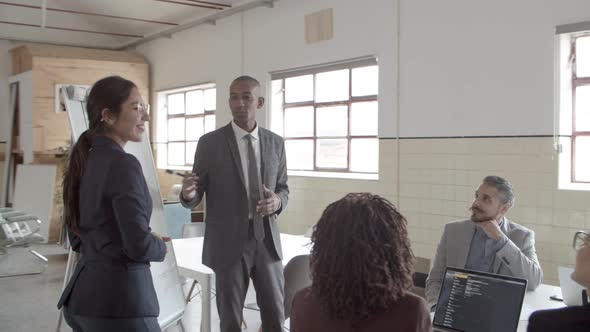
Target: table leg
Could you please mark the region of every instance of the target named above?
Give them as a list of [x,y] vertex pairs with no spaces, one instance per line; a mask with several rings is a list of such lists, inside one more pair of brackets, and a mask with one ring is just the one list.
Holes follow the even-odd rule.
[[201,286],[201,294],[202,298],[201,305],[202,308],[201,313],[201,332],[211,332],[211,275],[206,275],[198,280]]

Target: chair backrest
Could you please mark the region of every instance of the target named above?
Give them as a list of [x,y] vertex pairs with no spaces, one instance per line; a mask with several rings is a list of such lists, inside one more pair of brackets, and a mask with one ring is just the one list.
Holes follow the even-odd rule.
[[296,293],[300,290],[311,285],[312,284],[309,265],[309,255],[300,255],[291,259],[284,268],[285,290],[284,296],[285,314],[285,318],[289,318],[293,299]]
[[430,259],[425,258],[421,257],[415,257],[414,266],[415,271],[413,275],[413,282],[414,288],[413,286],[412,292],[418,296],[425,297],[425,286],[429,271],[430,267]]
[[178,201],[173,203],[168,203],[164,204],[164,212],[168,234],[172,239],[177,239],[182,237],[183,225],[191,222],[191,210],[184,207]]
[[24,245],[32,243],[40,243],[45,241],[45,238],[37,233],[40,231],[40,226],[41,222],[38,217],[19,211],[9,208],[0,208],[0,246],[2,247],[7,246]]
[[203,237],[205,233],[206,224],[203,222],[198,222],[196,223],[191,223],[183,225],[182,237],[184,238]]

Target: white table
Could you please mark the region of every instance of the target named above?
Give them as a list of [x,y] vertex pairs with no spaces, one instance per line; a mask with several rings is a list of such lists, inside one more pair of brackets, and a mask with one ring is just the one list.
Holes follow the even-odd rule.
[[[197,238],[177,239],[172,240],[176,260],[180,275],[187,278],[197,280],[201,286],[202,306],[201,315],[202,313],[201,328],[202,332],[211,332],[211,284],[214,273],[212,269],[202,264],[202,257],[203,237],[195,237]],[[310,253],[310,239],[306,237],[280,233],[283,253],[283,265],[286,265],[293,257]]]
[[[202,311],[201,332],[211,332],[211,282],[214,272],[209,268],[202,264],[202,255],[203,237],[180,239],[173,239],[172,241],[179,271],[182,276],[196,280],[200,283],[201,287],[202,305]],[[526,332],[529,317],[531,313],[538,310],[560,308],[566,306],[561,302],[550,300],[549,297],[553,295],[561,295],[560,287],[542,284],[533,292],[527,292],[524,299],[519,323],[517,332]],[[293,257],[310,253],[310,239],[306,237],[286,234],[281,234],[281,240],[283,252],[283,265],[286,265]]]
[[561,291],[560,287],[551,285],[541,284],[535,291],[526,293],[521,311],[520,319],[517,331],[520,332],[526,332],[528,324],[528,319],[532,312],[539,310],[561,308],[565,306],[565,303],[552,300],[549,297],[553,295],[561,295]]

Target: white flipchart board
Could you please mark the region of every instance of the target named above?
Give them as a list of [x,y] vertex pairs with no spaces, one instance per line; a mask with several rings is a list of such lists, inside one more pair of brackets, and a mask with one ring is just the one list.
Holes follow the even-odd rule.
[[[164,261],[160,263],[155,262],[151,264],[151,271],[157,296],[160,306],[159,325],[163,329],[175,323],[183,316],[186,304],[179,278],[173,247],[169,241],[167,244],[168,252]],[[145,133],[142,142],[128,142],[125,147],[126,152],[135,156],[140,162],[149,189],[153,204],[150,226],[157,234],[168,236],[160,191],[159,182],[147,133]],[[74,142],[88,127],[88,121],[85,109],[85,99],[87,88],[78,86],[67,86],[61,91],[69,118]]]

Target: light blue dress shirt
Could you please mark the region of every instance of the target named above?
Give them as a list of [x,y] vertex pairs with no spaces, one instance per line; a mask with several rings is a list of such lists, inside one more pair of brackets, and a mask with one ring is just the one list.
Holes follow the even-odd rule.
[[488,237],[484,230],[479,227],[476,227],[471,243],[465,266],[465,269],[494,273],[493,268],[497,252],[504,247],[508,241],[506,234],[507,231],[506,226],[505,218],[503,217],[499,225],[504,235],[502,238],[496,241]]

